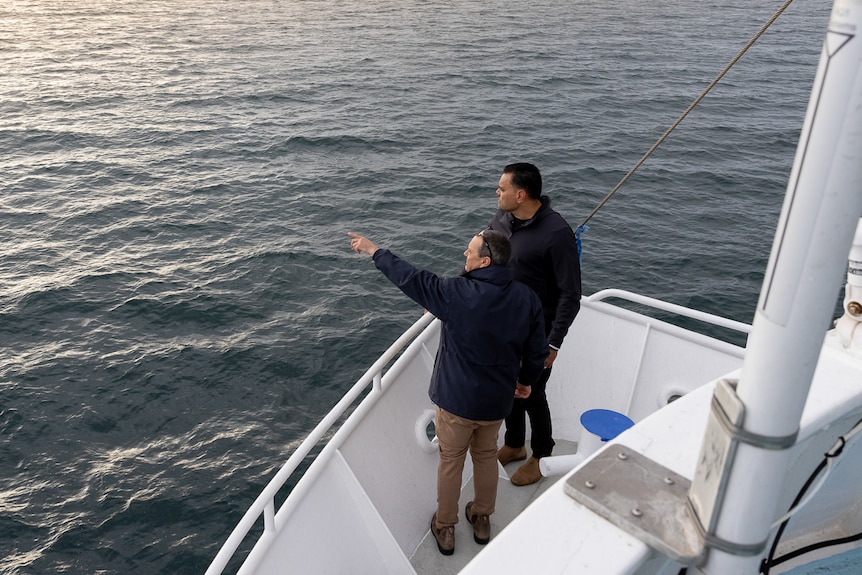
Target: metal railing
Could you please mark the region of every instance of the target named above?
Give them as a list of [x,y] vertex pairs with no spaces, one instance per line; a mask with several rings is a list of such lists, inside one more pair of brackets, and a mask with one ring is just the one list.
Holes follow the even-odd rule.
[[220,575],[240,545],[262,515],[264,519],[264,532],[261,536],[261,540],[274,535],[276,530],[275,519],[275,496],[310,452],[364,391],[371,384],[372,391],[381,391],[383,371],[392,360],[435,319],[432,314],[426,313],[401,335],[364,374],[310,433],[285,463],[253,503],[233,530],[211,563],[204,575]]
[[680,306],[624,290],[616,289],[606,289],[583,298],[584,301],[597,302],[612,298],[621,299],[678,315],[713,325],[741,332],[747,334],[751,332],[751,325],[726,318]]
[[[229,536],[206,571],[206,575],[220,575],[250,531],[262,516],[264,520],[264,531],[259,541],[274,537],[277,528],[276,521],[275,497],[307,456],[370,385],[372,393],[382,391],[383,371],[414,339],[428,327],[435,318],[430,314],[424,314],[388,348],[307,436],[251,505]],[[740,332],[749,333],[751,329],[750,325],[622,290],[608,288],[582,299],[587,302],[601,302],[608,299],[616,298]]]

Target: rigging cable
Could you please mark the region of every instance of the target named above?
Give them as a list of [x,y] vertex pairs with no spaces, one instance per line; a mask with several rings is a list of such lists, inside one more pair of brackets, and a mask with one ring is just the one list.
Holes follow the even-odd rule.
[[679,117],[653,145],[593,210],[577,229],[576,234],[580,247],[580,233],[589,229],[587,225],[590,220],[648,158],[666,139],[670,134],[699,103],[748,50],[765,32],[771,25],[785,10],[793,0],[786,0],[784,3],[713,80]]

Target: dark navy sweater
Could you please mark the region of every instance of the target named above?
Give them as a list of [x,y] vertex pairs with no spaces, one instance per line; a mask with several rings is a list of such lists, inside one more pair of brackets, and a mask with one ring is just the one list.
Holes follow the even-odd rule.
[[580,308],[581,288],[581,275],[575,235],[563,217],[550,207],[550,199],[546,196],[541,196],[542,206],[530,220],[518,220],[506,211],[498,210],[488,227],[505,234],[511,241],[512,253],[509,263],[514,279],[531,287],[538,295],[543,305],[546,334],[550,345],[559,348],[569,328]]
[[375,264],[399,289],[442,321],[440,342],[429,390],[430,399],[442,409],[466,419],[488,421],[505,418],[511,412],[516,381],[529,386],[541,373],[548,350],[543,324],[541,303],[533,291],[522,283],[512,280],[510,270],[504,266],[491,266],[463,273],[458,277],[441,278],[430,272],[416,268],[387,250],[379,249],[373,256]]

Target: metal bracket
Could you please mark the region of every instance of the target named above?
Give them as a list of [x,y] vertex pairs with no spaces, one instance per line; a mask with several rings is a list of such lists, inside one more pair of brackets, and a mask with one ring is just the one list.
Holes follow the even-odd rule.
[[737,381],[722,379],[717,382],[712,399],[711,410],[697,466],[689,494],[691,510],[706,546],[741,556],[752,556],[762,551],[768,541],[751,544],[736,543],[719,538],[715,534],[720,510],[726,494],[727,484],[732,471],[735,453],[741,442],[761,449],[776,450],[787,449],[796,443],[798,431],[788,436],[776,437],[757,434],[744,429],[745,407],[736,393]]
[[765,449],[785,449],[795,444],[797,433],[784,437],[769,437],[743,430],[745,407],[735,392],[736,381],[720,380],[715,387],[711,411],[693,482],[635,451],[617,443],[607,446],[566,480],[564,488],[568,495],[600,516],[674,560],[685,565],[701,565],[711,548],[742,556],[756,555],[765,548],[767,541],[743,544],[719,538],[715,533],[718,516],[732,469],[736,449],[741,442]]
[[564,490],[571,497],[600,516],[676,561],[688,565],[698,565],[705,557],[706,548],[698,525],[690,510],[687,497],[690,481],[641,454],[619,444],[611,444],[566,480]]
[[[739,556],[752,556],[760,554],[765,548],[768,542],[769,538],[754,544],[741,544],[723,539],[713,534],[704,533],[702,524],[695,518],[695,523],[698,528],[705,545],[709,549],[716,549],[731,554]],[[691,512],[694,516],[694,510],[690,507]]]
[[[796,442],[798,431],[786,436],[768,436],[751,432],[741,427],[744,420],[744,406],[736,395],[736,386],[739,382],[723,379],[717,383],[711,406],[713,414],[729,436],[736,440],[759,448],[773,450],[783,450],[793,446]],[[725,406],[732,406],[732,410],[740,412],[734,417],[739,417],[739,422],[732,421]]]
[[735,393],[734,384],[726,380],[720,380],[716,385],[703,441],[689,496],[695,516],[701,525],[701,533],[714,533],[718,515],[717,511],[723,499],[735,455],[739,442],[729,430],[740,429],[744,420],[744,405]]

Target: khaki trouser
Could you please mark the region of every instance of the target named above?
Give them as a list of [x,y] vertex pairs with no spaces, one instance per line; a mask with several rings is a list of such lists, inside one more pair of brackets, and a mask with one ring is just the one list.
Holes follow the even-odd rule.
[[490,515],[494,512],[498,480],[497,447],[498,433],[503,420],[489,421],[477,421],[464,419],[437,407],[435,424],[439,447],[439,456],[437,490],[437,528],[453,526],[458,522],[458,508],[462,477],[466,453],[469,447],[473,463],[474,499],[474,511],[481,515]]

